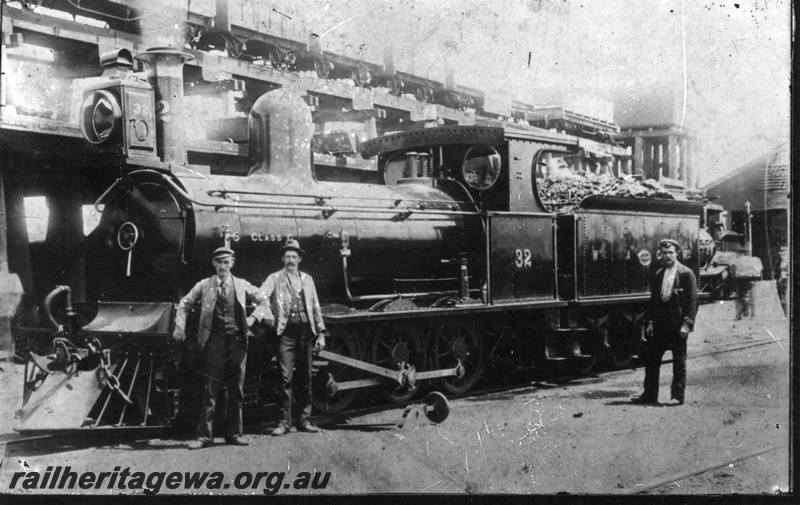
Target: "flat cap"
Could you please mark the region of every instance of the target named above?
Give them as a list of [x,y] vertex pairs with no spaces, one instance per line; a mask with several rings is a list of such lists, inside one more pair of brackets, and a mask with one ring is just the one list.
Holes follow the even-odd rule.
[[660,248],[661,247],[667,247],[671,245],[675,247],[677,251],[681,249],[680,243],[673,239],[662,239],[659,243]]
[[215,259],[221,258],[234,255],[234,251],[231,249],[227,247],[223,246],[216,249],[213,253],[212,258]]

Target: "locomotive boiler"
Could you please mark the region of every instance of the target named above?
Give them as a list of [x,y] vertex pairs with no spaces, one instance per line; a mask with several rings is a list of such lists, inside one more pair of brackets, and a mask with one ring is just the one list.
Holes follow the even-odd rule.
[[[259,96],[249,113],[248,157],[236,161],[244,170],[215,170],[188,162],[183,140],[181,67],[187,56],[172,49],[154,49],[137,56],[150,67],[146,78],[130,71],[129,55],[117,55],[116,66],[87,89],[82,107],[83,133],[98,153],[89,163],[118,170],[121,175],[96,202],[103,219],[87,239],[87,303],[71,304],[68,287],[60,287],[45,300],[52,329],[22,328],[16,333],[17,346],[30,356],[19,430],[30,431],[88,427],[159,426],[174,423],[187,390],[185,366],[177,367],[182,352],[171,340],[174,304],[198,280],[211,274],[211,251],[224,243],[236,251],[236,274],[257,285],[281,265],[276,252],[288,238],[298,239],[308,254],[300,268],[315,277],[330,335],[329,349],[315,358],[314,407],[329,414],[347,408],[363,389],[376,389],[391,402],[408,402],[425,383],[456,395],[470,391],[486,369],[558,364],[586,371],[601,357],[620,367],[628,363],[637,351],[642,329],[640,322],[649,294],[648,276],[658,263],[658,241],[673,237],[684,247],[682,261],[696,270],[702,204],[679,200],[626,198],[598,195],[583,199],[574,211],[561,214],[544,205],[539,190],[540,165],[579,154],[576,137],[539,129],[514,130],[485,126],[443,126],[407,130],[371,139],[361,144],[361,156],[376,160],[377,172],[344,178],[316,166],[311,147],[312,122],[307,103],[283,88]],[[271,365],[257,344],[249,353],[246,404],[263,402]],[[76,405],[67,421],[59,415],[67,403]],[[67,302],[60,320],[56,304],[66,294]],[[262,328],[263,342],[275,338]]]

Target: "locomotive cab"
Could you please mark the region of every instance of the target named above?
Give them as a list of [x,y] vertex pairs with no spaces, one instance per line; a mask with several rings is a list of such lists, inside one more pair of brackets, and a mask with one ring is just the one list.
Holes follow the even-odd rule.
[[457,182],[486,211],[485,203],[491,201],[490,195],[507,191],[508,177],[508,161],[504,130],[496,127],[443,126],[387,135],[364,142],[361,147],[361,157],[370,158],[377,155],[380,178],[386,185],[422,184],[435,185],[435,180],[447,180]]

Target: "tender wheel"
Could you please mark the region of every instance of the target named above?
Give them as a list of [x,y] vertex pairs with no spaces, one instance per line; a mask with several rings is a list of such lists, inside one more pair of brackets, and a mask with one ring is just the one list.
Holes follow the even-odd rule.
[[609,330],[608,341],[608,346],[606,350],[605,356],[608,362],[615,368],[622,368],[628,366],[637,352],[639,344],[640,336],[638,327],[629,323],[616,325]]
[[[373,339],[372,358],[372,363],[378,366],[392,370],[398,370],[401,362],[413,365],[417,372],[424,370],[425,358],[425,353],[420,333],[416,326],[410,323],[402,322],[397,322],[380,326],[377,330]],[[420,381],[409,387],[387,378],[387,383],[379,389],[385,398],[394,403],[401,403],[409,400],[419,391]]]
[[445,323],[437,330],[434,343],[434,369],[449,369],[457,366],[459,359],[464,369],[462,377],[453,376],[444,378],[440,382],[441,387],[450,394],[459,395],[465,393],[473,387],[479,378],[483,356],[482,337],[475,324],[467,322],[453,320]]
[[[319,412],[329,414],[335,414],[347,408],[357,396],[358,389],[345,390],[332,395],[328,395],[327,386],[330,375],[337,383],[361,378],[360,370],[337,363],[330,362],[314,358],[314,376],[312,382],[312,405]],[[360,359],[360,354],[353,334],[350,330],[334,328],[326,339],[326,350],[351,358]]]
[[402,80],[398,76],[394,75],[390,79],[389,77],[387,84],[389,88],[389,93],[395,96],[401,96],[403,92],[404,84]]
[[592,355],[593,356],[580,357],[574,358],[572,363],[575,373],[579,375],[584,375],[589,373],[597,362],[596,356]]
[[459,107],[459,103],[455,95],[449,92],[444,94],[444,105],[449,108],[458,109]]
[[273,68],[285,68],[285,65],[277,47],[273,46],[270,46],[268,52],[268,59],[270,63]]
[[225,50],[229,57],[236,59],[238,59],[242,57],[244,50],[244,43],[234,37],[225,37]]
[[418,101],[428,103],[432,100],[433,96],[433,89],[427,86],[418,86],[415,91],[415,95]]
[[267,51],[268,58],[273,68],[284,69],[293,68],[296,63],[296,56],[293,51],[273,45],[270,45]]
[[359,87],[364,87],[370,83],[372,78],[369,69],[360,66],[351,70],[351,77],[353,80],[355,85]]
[[332,68],[332,64],[324,58],[318,58],[314,60],[314,68],[316,73],[319,78],[326,79],[329,77]]
[[624,344],[616,346],[612,344],[612,345],[608,350],[606,356],[608,362],[612,364],[613,367],[618,368],[623,368],[629,365],[636,353],[636,346],[632,344]]

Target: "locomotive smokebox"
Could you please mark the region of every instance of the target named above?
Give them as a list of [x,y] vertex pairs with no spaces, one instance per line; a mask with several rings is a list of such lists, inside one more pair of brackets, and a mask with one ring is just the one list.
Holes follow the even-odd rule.
[[180,51],[173,48],[151,48],[147,52],[137,55],[136,59],[145,62],[149,68],[149,75],[148,80],[155,92],[157,154],[162,161],[177,165],[182,165],[186,163],[184,122],[183,117],[183,67],[184,63],[193,59],[192,55]]
[[269,92],[261,96],[252,107],[249,118],[249,154],[251,162],[250,175],[269,174],[282,177],[286,177],[290,180],[306,179],[311,182],[312,165],[311,144],[314,127],[310,109],[302,98],[283,89],[277,89]]

